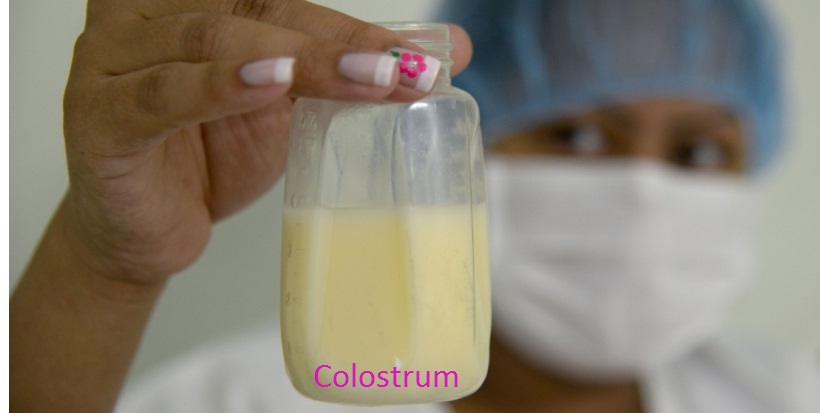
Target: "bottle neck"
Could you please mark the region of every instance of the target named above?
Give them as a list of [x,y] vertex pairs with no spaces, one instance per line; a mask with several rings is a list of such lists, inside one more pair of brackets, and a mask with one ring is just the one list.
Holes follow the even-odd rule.
[[436,81],[436,88],[451,85],[450,70],[453,62],[450,56],[450,52],[453,48],[450,39],[449,27],[445,24],[435,23],[411,22],[388,22],[386,23],[376,23],[379,25],[395,32],[403,38],[412,42],[420,47],[431,56],[441,61],[441,66]]
[[441,61],[441,66],[436,81],[436,88],[443,86],[449,86],[451,83],[450,71],[453,61],[450,57],[450,52],[453,47],[449,42],[428,43],[414,42],[424,49],[429,55],[438,59]]

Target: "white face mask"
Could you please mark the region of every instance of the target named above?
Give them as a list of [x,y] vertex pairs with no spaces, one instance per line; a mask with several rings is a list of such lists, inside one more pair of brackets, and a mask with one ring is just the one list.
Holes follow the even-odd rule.
[[675,358],[713,333],[723,323],[729,306],[745,288],[752,273],[757,199],[750,184],[739,178],[685,172],[647,161],[575,161],[542,158],[527,160],[496,157],[487,159],[487,176],[490,213],[494,319],[494,331],[500,339],[532,364],[566,376],[589,381],[607,381],[631,378]]

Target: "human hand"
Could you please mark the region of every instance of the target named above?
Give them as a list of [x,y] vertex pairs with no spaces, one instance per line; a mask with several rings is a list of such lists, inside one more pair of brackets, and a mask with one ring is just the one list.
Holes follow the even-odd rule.
[[[90,0],[86,28],[78,40],[64,102],[66,147],[71,187],[58,214],[62,214],[74,251],[95,273],[117,280],[155,285],[192,263],[202,252],[208,240],[212,223],[246,206],[271,187],[284,170],[292,97],[301,96],[349,100],[416,100],[425,94],[399,84],[397,69],[386,87],[355,81],[341,73],[339,63],[341,56],[362,53],[383,53],[391,46],[419,49],[388,31],[323,7],[299,0]],[[454,73],[467,65],[471,51],[466,34],[459,27],[452,27]],[[285,57],[295,57],[291,80],[287,77],[289,65]],[[271,75],[277,67],[284,82],[276,83]]]

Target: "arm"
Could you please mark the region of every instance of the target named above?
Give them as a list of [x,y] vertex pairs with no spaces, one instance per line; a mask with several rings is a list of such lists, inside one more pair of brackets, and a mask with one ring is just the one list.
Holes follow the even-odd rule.
[[162,284],[136,284],[100,276],[92,266],[82,260],[72,247],[79,244],[66,223],[65,202],[56,213],[10,302],[10,404],[13,411],[107,411],[113,406],[154,304],[162,288]]
[[[392,46],[416,48],[387,31],[319,6],[297,0],[244,1],[204,0],[90,0],[86,28],[78,40],[64,101],[64,127],[70,186],[10,302],[10,411],[105,412],[113,407],[154,304],[168,278],[192,263],[206,247],[212,224],[246,206],[270,188],[283,172],[288,134],[291,96],[307,96],[333,99],[413,101],[424,95],[399,83],[397,70],[386,88],[345,72],[339,64],[342,55],[383,52]],[[455,70],[465,67],[470,54],[466,35],[458,29],[454,41],[462,45],[455,54]],[[281,57],[295,57],[292,78],[270,75],[288,61]]]

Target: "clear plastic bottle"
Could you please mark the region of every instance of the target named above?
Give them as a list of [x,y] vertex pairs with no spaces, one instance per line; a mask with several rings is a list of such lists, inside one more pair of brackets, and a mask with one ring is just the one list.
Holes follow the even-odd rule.
[[301,98],[294,104],[286,180],[282,252],[281,319],[283,347],[288,374],[297,391],[313,399],[337,403],[371,405],[435,402],[456,399],[471,394],[482,384],[487,372],[490,325],[490,302],[486,204],[482,149],[477,105],[470,95],[450,85],[449,31],[447,25],[427,23],[385,23],[387,27],[419,45],[442,62],[435,89],[424,99],[409,103],[351,103]]

